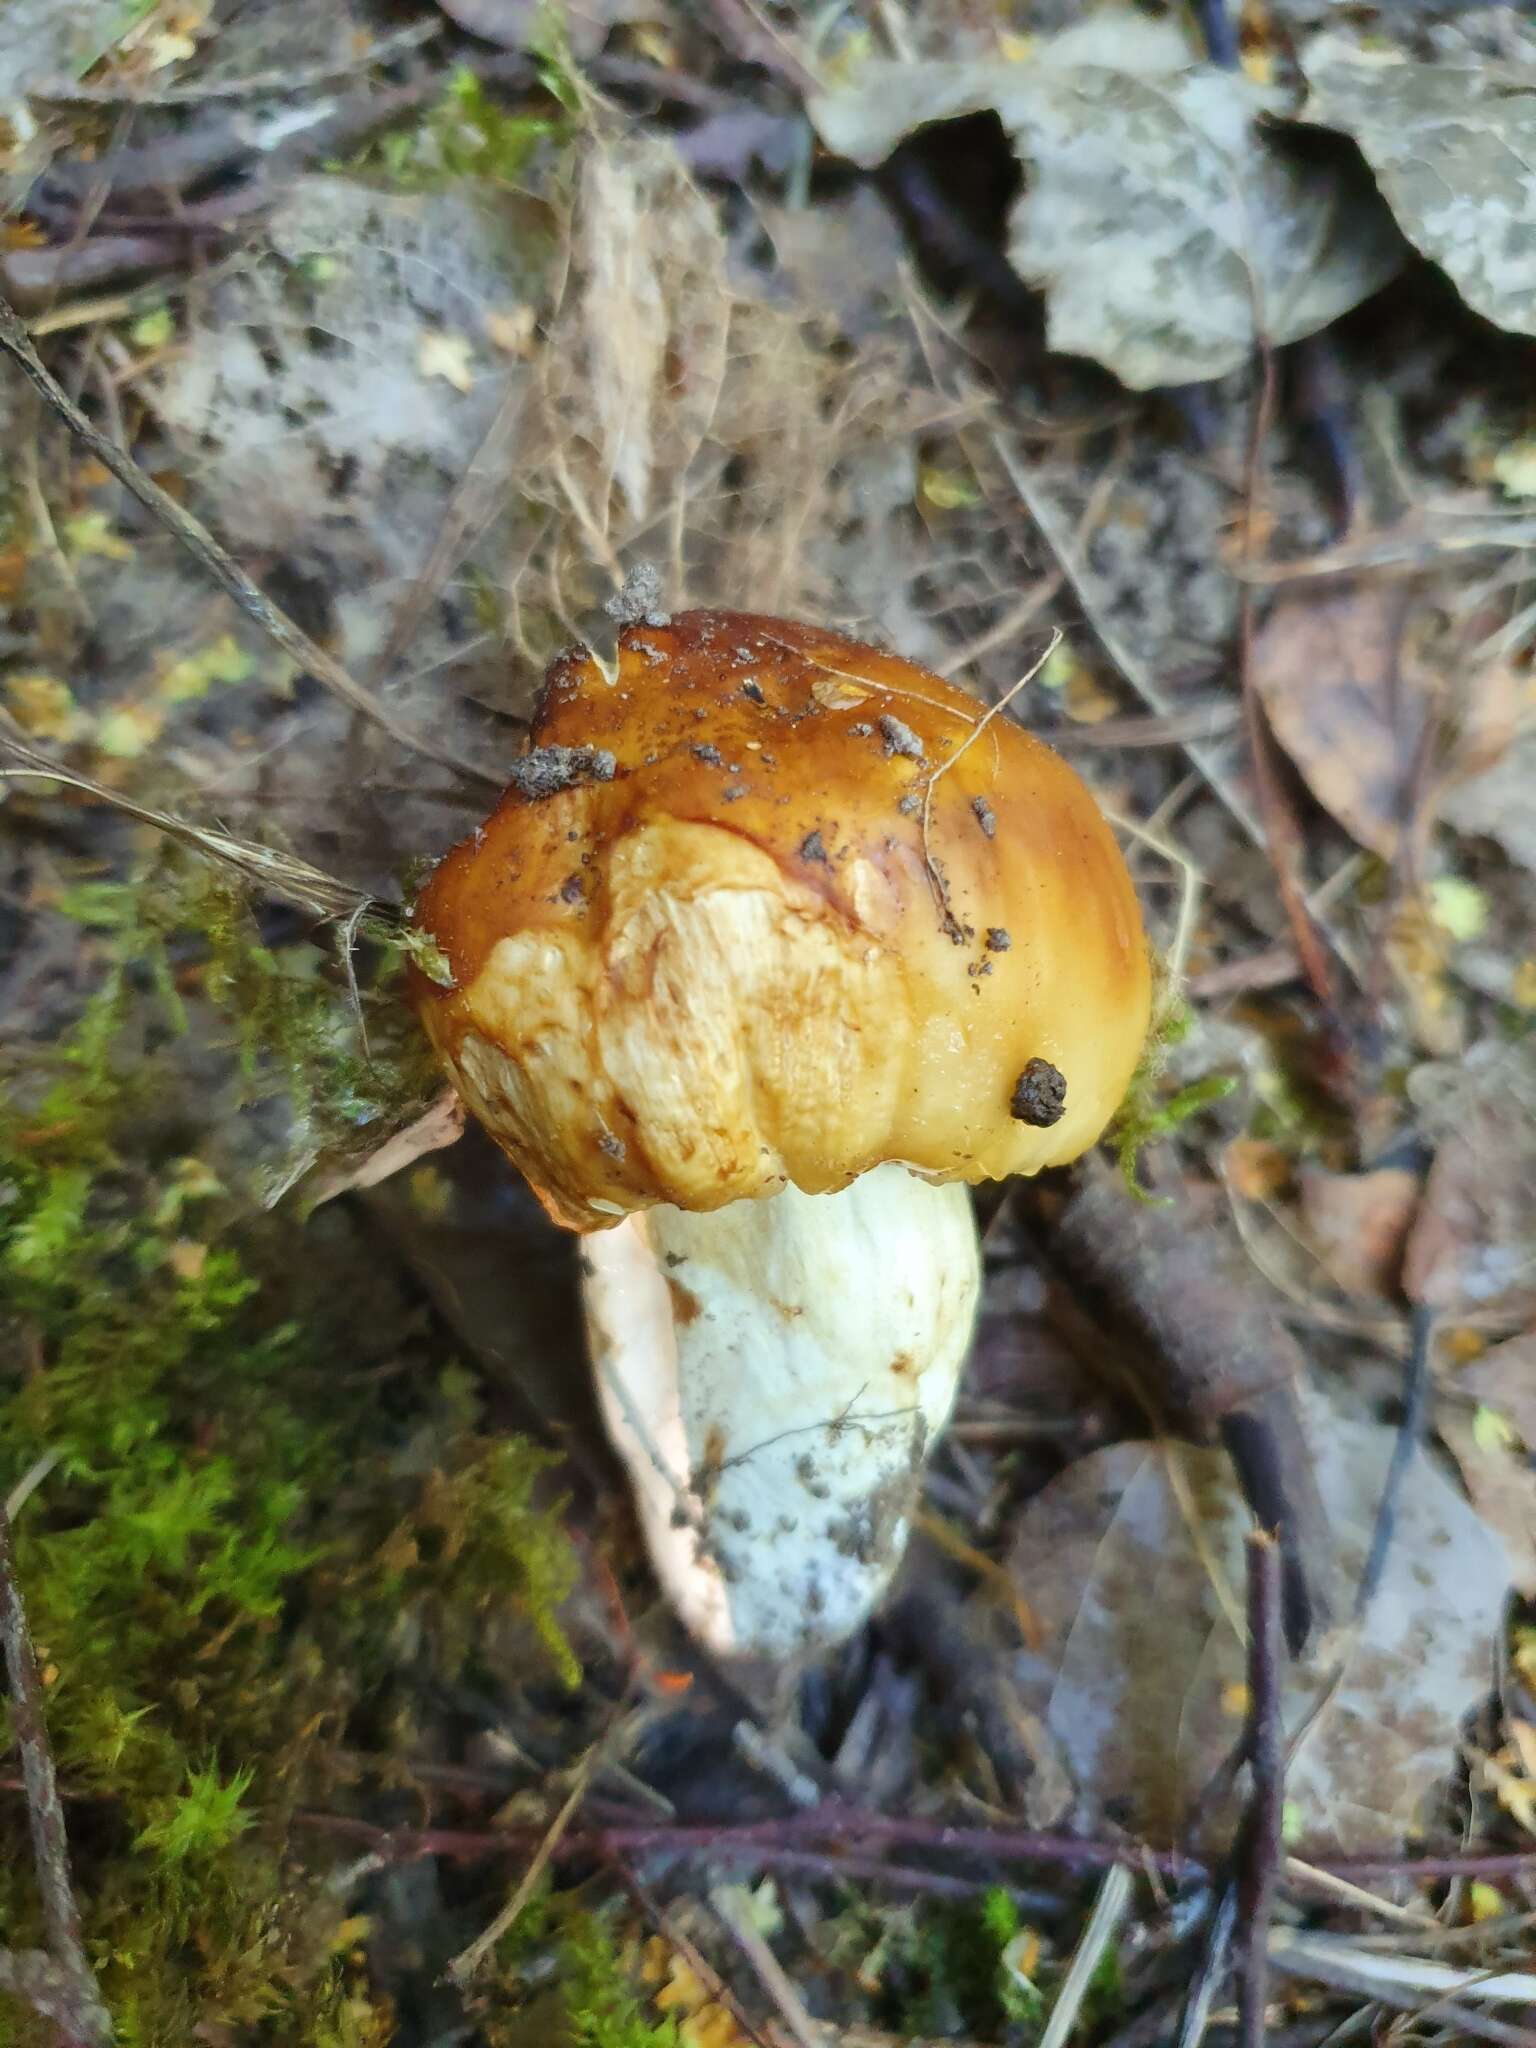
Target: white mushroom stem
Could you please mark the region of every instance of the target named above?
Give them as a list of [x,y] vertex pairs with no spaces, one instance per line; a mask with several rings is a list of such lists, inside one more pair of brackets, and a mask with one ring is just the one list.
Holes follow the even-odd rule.
[[967,1188],[925,1182],[898,1165],[883,1165],[835,1195],[810,1196],[793,1189],[703,1214],[656,1206],[584,1241],[586,1317],[602,1407],[611,1437],[630,1474],[647,1543],[662,1587],[690,1631],[718,1654],[776,1656],[848,1636],[867,1617],[887,1586],[904,1549],[925,1459],[953,1406],[981,1283],[979,1249]]

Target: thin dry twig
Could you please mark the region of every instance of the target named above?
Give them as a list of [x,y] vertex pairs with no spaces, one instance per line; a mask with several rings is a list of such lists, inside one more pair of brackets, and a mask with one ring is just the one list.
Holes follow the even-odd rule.
[[1415,1304],[1410,1313],[1409,1344],[1403,1372],[1404,1412],[1398,1428],[1373,1527],[1370,1548],[1361,1575],[1355,1601],[1355,1619],[1363,1617],[1380,1584],[1387,1563],[1402,1490],[1426,1432],[1432,1383],[1431,1356],[1435,1314],[1422,1304]]
[[1218,1892],[1207,1926],[1199,1966],[1184,2003],[1175,2048],[1200,2048],[1205,2038],[1216,1997],[1228,1974],[1228,1959],[1237,1916],[1236,1887],[1227,1884]]
[[10,1953],[1,1957],[0,1980],[58,2024],[63,2044],[105,2044],[111,2040],[111,2025],[84,1947],[79,1913],[72,1893],[64,1814],[45,1724],[41,1681],[15,1573],[9,1517],[0,1508],[0,1641],[10,1698],[15,1747],[19,1751],[48,1955]]
[[1130,1872],[1121,1865],[1106,1871],[1086,1925],[1058,1991],[1047,2023],[1039,2038],[1038,2048],[1065,2048],[1075,2029],[1083,2002],[1104,1953],[1114,1937],[1130,1902],[1132,1882]]
[[1283,1663],[1281,1550],[1274,1535],[1256,1530],[1247,1539],[1248,1676],[1249,1702],[1246,1749],[1253,1785],[1239,1840],[1237,1892],[1243,1949],[1239,1986],[1239,2038],[1243,2048],[1262,2048],[1266,2035],[1268,1933],[1281,1862],[1284,1755],[1280,1712]]
[[750,1917],[750,1903],[737,1886],[719,1885],[711,1888],[710,1903],[717,1917],[731,1935],[779,2013],[797,2048],[823,2048],[824,2030],[816,2023],[777,1957]]
[[607,1743],[599,1741],[588,1751],[577,1770],[571,1790],[544,1835],[509,1899],[486,1928],[449,1963],[447,1974],[462,1986],[472,1979],[495,1946],[522,1914],[578,1811]]
[[676,1925],[667,1910],[648,1890],[625,1863],[617,1860],[612,1867],[622,1884],[659,1935],[680,1954],[712,1998],[730,2014],[745,2037],[759,2048],[774,2048],[745,2011],[738,1999],[694,1942]]
[[0,350],[10,356],[43,399],[106,468],[184,548],[269,638],[361,715],[372,721],[398,744],[471,781],[500,788],[500,778],[413,732],[361,685],[256,585],[203,525],[156,484],[129,455],[89,420],[41,362],[24,322],[8,302],[0,298]]
[[1059,628],[1054,628],[1047,646],[1034,662],[976,722],[955,751],[930,772],[926,780],[921,819],[921,831],[924,865],[946,935],[959,939],[962,935],[951,905],[947,884],[932,855],[930,837],[933,796],[937,784],[959,761],[990,724],[1041,671],[1061,643],[1062,635]]
[[[1300,964],[1320,1006],[1329,1037],[1325,1075],[1336,1093],[1348,1085],[1348,1040],[1340,1016],[1331,963],[1320,926],[1305,897],[1300,880],[1300,831],[1282,783],[1276,747],[1257,688],[1253,655],[1256,621],[1253,589],[1245,583],[1239,592],[1238,637],[1241,698],[1258,803],[1260,841],[1268,855]],[[1262,463],[1278,399],[1274,351],[1259,333],[1260,380],[1253,407],[1247,452],[1242,558],[1252,560],[1256,552]]]
[[426,19],[379,37],[368,47],[315,64],[227,79],[187,82],[152,88],[138,80],[86,83],[63,79],[29,87],[30,98],[53,105],[129,106],[135,109],[193,106],[220,100],[291,95],[392,61],[424,46],[443,33],[442,21]]
[[[1119,1866],[1174,1877],[1200,1877],[1206,1869],[1198,1858],[1176,1851],[1159,1851],[1134,1842],[1099,1841],[1055,1833],[952,1824],[940,1819],[877,1814],[829,1800],[817,1808],[765,1821],[678,1824],[654,1821],[569,1827],[552,1851],[555,1862],[593,1855],[604,1860],[649,1852],[688,1855],[758,1857],[767,1867],[778,1850],[821,1840],[834,1845],[836,1868],[846,1868],[843,1846],[897,1844],[926,1852],[981,1858],[991,1863],[1036,1862],[1079,1873]],[[430,1854],[468,1858],[514,1854],[538,1843],[544,1831],[525,1826],[481,1830],[389,1828],[348,1816],[303,1810],[295,1817],[300,1825],[372,1844],[402,1860]]]
[[323,919],[351,921],[355,928],[377,927],[381,935],[399,937],[400,908],[340,880],[287,853],[237,839],[227,833],[197,825],[126,796],[77,771],[64,767],[30,745],[4,714],[0,712],[0,763],[0,782],[20,779],[53,782],[89,797],[159,831],[207,859],[234,871],[269,895],[294,903]]

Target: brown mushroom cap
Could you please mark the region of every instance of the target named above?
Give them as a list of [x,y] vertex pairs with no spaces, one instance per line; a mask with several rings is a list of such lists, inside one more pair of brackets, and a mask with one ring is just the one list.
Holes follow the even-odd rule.
[[737,612],[697,611],[623,628],[614,683],[579,649],[552,665],[527,753],[492,817],[444,858],[418,899],[414,920],[447,957],[451,988],[415,976],[414,995],[429,1033],[467,1102],[560,1219],[587,1230],[659,1202],[702,1211],[793,1184],[811,1193],[836,1190],[885,1160],[940,1181],[1028,1173],[1075,1158],[1099,1136],[1124,1094],[1148,1029],[1149,965],[1135,895],[1110,831],[1077,775],[1048,747],[921,667],[826,630]]

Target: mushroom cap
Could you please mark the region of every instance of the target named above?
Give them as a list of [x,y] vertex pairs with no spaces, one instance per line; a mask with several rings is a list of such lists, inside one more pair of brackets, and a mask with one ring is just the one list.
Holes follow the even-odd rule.
[[1115,841],[1085,785],[1051,749],[922,667],[827,630],[750,614],[701,610],[626,625],[613,682],[581,648],[551,666],[526,753],[491,818],[443,859],[419,896],[413,920],[445,956],[449,984],[413,974],[413,994],[428,1032],[463,1097],[559,1220],[589,1230],[660,1202],[703,1211],[785,1187],[829,1193],[888,1160],[936,1181],[998,1178],[1068,1162],[1096,1140],[1120,1102],[1143,1047],[1151,1001],[1149,963],[1135,895]]

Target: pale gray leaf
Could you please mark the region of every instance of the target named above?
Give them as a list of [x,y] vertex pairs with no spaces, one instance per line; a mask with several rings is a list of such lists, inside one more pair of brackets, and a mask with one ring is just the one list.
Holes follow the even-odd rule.
[[1373,194],[1345,168],[1295,161],[1257,124],[1273,97],[1241,75],[1183,61],[1161,70],[1140,62],[1134,46],[1077,54],[1077,32],[1059,38],[1028,126],[1015,134],[1030,175],[1011,222],[1010,255],[1016,269],[1047,293],[1047,334],[1052,348],[1099,359],[1134,389],[1216,378],[1242,365],[1260,335],[1277,345],[1322,329],[1386,283],[1401,262],[1401,243]]
[[1316,332],[1380,287],[1401,261],[1401,242],[1374,192],[1347,168],[1296,163],[1258,123],[1277,98],[1241,75],[1198,62],[1174,25],[1108,10],[1052,39],[1021,64],[870,65],[849,88],[814,98],[808,111],[827,145],[862,163],[876,163],[916,127],[990,107],[1002,120],[1027,171],[1027,186],[1011,218],[1009,254],[1016,270],[1046,293],[1048,338],[1053,349],[1094,357],[1134,388],[1211,379],[1240,366],[1261,334],[1279,344]]
[[1469,306],[1506,330],[1536,336],[1536,79],[1481,61],[1419,63],[1393,50],[1365,50],[1337,32],[1314,38],[1304,54],[1303,68],[1310,90],[1302,118],[1350,134],[1370,164],[1400,227],[1417,248],[1441,266]]

